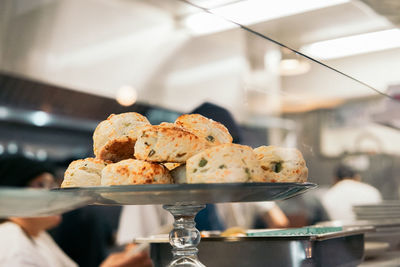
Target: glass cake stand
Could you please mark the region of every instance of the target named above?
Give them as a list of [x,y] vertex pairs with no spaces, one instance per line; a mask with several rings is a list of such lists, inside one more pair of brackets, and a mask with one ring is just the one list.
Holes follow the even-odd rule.
[[273,201],[286,199],[305,192],[317,186],[312,183],[225,183],[223,184],[178,184],[156,185],[135,185],[117,186],[74,188],[66,188],[56,189],[56,191],[83,194],[94,200],[91,204],[100,205],[134,205],[163,204],[163,207],[172,214],[175,220],[173,229],[169,235],[169,240],[172,247],[173,259],[169,266],[174,267],[204,266],[198,259],[197,255],[198,251],[197,246],[200,241],[200,232],[196,229],[194,219],[197,213],[209,203],[238,202]]
[[21,188],[5,187],[0,187],[0,218],[17,217],[35,217],[46,216],[64,213],[71,210],[93,203],[95,199],[86,193],[78,190],[58,192],[46,189]]

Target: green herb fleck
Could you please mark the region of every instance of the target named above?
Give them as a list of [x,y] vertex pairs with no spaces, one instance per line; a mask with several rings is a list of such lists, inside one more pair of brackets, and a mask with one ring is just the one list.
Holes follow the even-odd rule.
[[154,156],[153,155],[157,152],[155,150],[151,149],[149,153],[148,152],[148,157]]
[[201,159],[199,163],[199,167],[204,167],[208,162],[206,159],[202,158]]
[[273,170],[275,173],[279,173],[282,169],[282,163],[280,162],[278,162],[274,165]]
[[179,152],[176,156],[179,158],[184,156],[188,153],[180,153],[179,155]]
[[212,136],[210,135],[206,137],[206,140],[212,142],[216,141],[214,140],[216,139]]
[[124,123],[124,126],[127,127],[131,125],[131,123]]
[[247,179],[250,180],[251,180],[251,176],[249,168],[245,167],[247,168],[244,169],[246,174],[247,174]]
[[193,173],[197,172],[197,169],[195,169],[194,168]]
[[223,164],[219,166],[219,169],[227,168],[225,164]]

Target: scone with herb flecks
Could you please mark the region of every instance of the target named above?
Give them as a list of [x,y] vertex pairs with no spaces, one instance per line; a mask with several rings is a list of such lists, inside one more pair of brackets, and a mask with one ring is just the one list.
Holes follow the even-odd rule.
[[188,159],[186,163],[186,178],[188,183],[221,183],[244,182],[265,182],[262,171],[262,170],[254,152],[251,147],[235,144],[222,144],[224,145],[214,146],[203,151]]
[[175,124],[180,126],[199,137],[207,141],[208,145],[213,146],[228,143],[232,143],[232,137],[229,132],[227,128],[222,124],[211,119],[205,117],[199,114],[184,114],[176,119]]
[[134,146],[143,126],[151,125],[147,119],[147,118],[136,112],[129,112],[116,115],[112,114],[105,120],[100,123],[95,130],[93,137],[93,145],[95,157],[104,160],[109,160],[113,162],[117,162],[124,159],[133,158],[134,156]]
[[264,177],[268,182],[306,182],[308,175],[308,169],[305,161],[300,151],[294,148],[286,148],[274,146],[260,146],[254,150],[260,163],[261,167],[263,171]]
[[205,149],[208,148],[207,141],[182,128],[169,123],[164,124],[148,126],[143,129],[135,144],[135,158],[152,162],[166,163],[164,162],[182,163],[186,162],[187,159]]
[[104,167],[106,167],[107,163],[99,159],[91,158],[85,158],[87,159],[82,159],[71,162],[66,171],[64,175],[64,179],[60,187],[78,187],[97,186],[101,186],[101,173]]

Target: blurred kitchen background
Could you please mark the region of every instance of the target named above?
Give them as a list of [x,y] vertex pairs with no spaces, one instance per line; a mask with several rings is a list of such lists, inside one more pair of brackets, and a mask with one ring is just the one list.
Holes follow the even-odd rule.
[[[0,153],[20,153],[43,160],[50,160],[59,166],[59,177],[70,161],[92,155],[92,133],[99,121],[106,119],[109,114],[134,111],[144,114],[154,125],[164,121],[174,121],[180,114],[189,112],[204,102],[211,102],[229,110],[241,127],[242,143],[255,147],[266,144],[296,147],[302,151],[309,169],[309,180],[323,186],[331,186],[334,166],[341,162],[350,164],[360,171],[364,181],[378,188],[385,199],[399,199],[400,189],[400,32],[400,2],[396,0],[365,0],[361,1],[341,0],[278,1],[256,0],[190,0],[195,6],[176,0],[2,0],[0,4]],[[303,53],[311,58],[304,57],[293,50]],[[211,10],[211,15],[200,8]]]

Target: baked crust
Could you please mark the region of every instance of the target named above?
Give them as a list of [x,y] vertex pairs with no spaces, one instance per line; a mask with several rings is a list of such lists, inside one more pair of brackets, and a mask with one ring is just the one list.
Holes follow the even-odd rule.
[[207,141],[209,146],[213,146],[222,144],[231,143],[233,139],[228,130],[224,125],[211,119],[205,117],[199,114],[184,114],[176,119],[175,124],[183,128],[201,138]]
[[85,158],[87,159],[82,159],[71,162],[66,171],[64,175],[64,179],[60,187],[78,187],[97,186],[101,185],[101,173],[103,169],[107,164],[107,163],[101,160],[93,158]]
[[156,162],[163,163],[167,162],[180,163],[185,163],[188,158],[207,148],[207,142],[203,139],[182,128],[169,123],[158,125],[144,127],[141,134],[138,138],[135,145],[135,158],[152,162]]
[[104,168],[102,172],[101,185],[105,186],[114,185],[123,185],[146,184],[172,184],[172,179],[169,172],[167,168],[160,164],[152,163],[144,161],[132,159],[128,159],[116,163],[110,164]]

